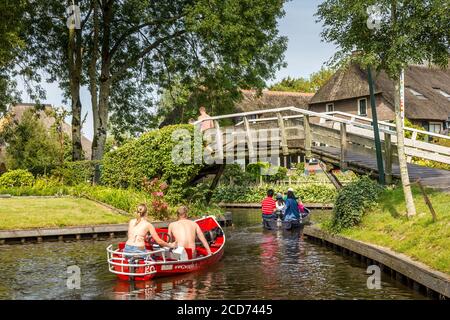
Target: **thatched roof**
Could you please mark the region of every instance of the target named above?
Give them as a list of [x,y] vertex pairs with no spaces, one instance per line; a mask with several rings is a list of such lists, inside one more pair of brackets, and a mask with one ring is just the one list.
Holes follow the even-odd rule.
[[[412,65],[405,69],[405,109],[406,117],[410,119],[422,119],[442,121],[446,121],[450,115],[450,101],[439,92],[438,89],[450,94],[450,70],[442,70],[435,67],[431,67],[418,65]],[[367,72],[354,63],[337,71],[327,83],[319,89],[310,102],[311,105],[339,100],[350,99],[369,95],[369,91],[367,79]],[[385,72],[381,71],[380,73],[374,73],[375,91],[376,94],[382,94],[392,109],[394,109],[394,85]],[[412,93],[410,89],[423,95],[425,98],[419,98]]]
[[[20,122],[25,112],[35,106],[36,104],[24,103],[22,104],[18,104],[11,107],[9,111],[8,111],[10,115],[13,115],[13,121]],[[43,111],[39,111],[39,119],[48,130],[55,122],[55,118],[49,116]],[[85,154],[86,159],[91,159],[91,150],[92,142],[84,136],[82,134],[81,144],[82,142],[82,148]],[[64,122],[63,127],[64,132],[71,138],[72,135],[71,125]],[[52,108],[52,106],[47,104],[42,107],[46,108]],[[4,152],[4,148],[0,147],[0,152]]]
[[240,102],[236,104],[236,112],[246,112],[259,110],[285,107],[294,106],[299,108],[308,109],[308,104],[310,100],[314,95],[313,93],[290,92],[278,91],[268,91],[266,90],[262,91],[261,95],[258,95],[257,91],[253,90],[242,90],[243,98]]

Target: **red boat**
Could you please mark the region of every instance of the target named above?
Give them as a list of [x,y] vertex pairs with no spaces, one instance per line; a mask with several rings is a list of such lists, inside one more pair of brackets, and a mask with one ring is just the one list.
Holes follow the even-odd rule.
[[[188,259],[182,260],[168,248],[162,248],[154,242],[150,236],[146,242],[147,253],[124,253],[125,242],[119,243],[117,249],[111,245],[107,247],[107,254],[109,267],[109,271],[117,275],[120,280],[141,280],[146,281],[156,277],[162,277],[191,272],[206,268],[220,260],[224,253],[225,235],[220,225],[213,216],[208,216],[195,221],[200,227],[209,243],[212,254],[208,256],[206,250],[199,242],[196,246],[196,258],[192,259],[192,251],[186,248]],[[170,242],[169,236],[167,228],[157,228],[156,230],[161,239]]]

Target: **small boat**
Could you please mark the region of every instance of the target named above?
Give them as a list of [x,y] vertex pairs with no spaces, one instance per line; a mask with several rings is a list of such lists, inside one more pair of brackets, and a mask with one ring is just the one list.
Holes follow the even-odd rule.
[[[222,228],[215,218],[211,216],[207,216],[195,221],[200,227],[209,243],[212,254],[208,256],[206,250],[200,243],[196,243],[196,257],[192,259],[192,250],[185,248],[187,255],[186,259],[177,254],[172,249],[162,248],[154,242],[150,236],[146,242],[147,253],[124,253],[125,242],[120,242],[116,248],[112,245],[107,246],[107,254],[109,271],[117,275],[120,280],[139,280],[146,281],[158,277],[171,276],[195,271],[206,268],[220,260],[224,253],[225,235]],[[161,239],[170,242],[168,228],[157,228],[156,230]]]
[[289,220],[287,221],[283,219],[281,213],[277,211],[276,216],[278,217],[275,219],[269,219],[265,221],[263,221],[263,225],[265,229],[270,230],[275,230],[279,228],[282,228],[286,230],[290,230],[294,229],[299,228],[309,223],[309,218],[310,210],[304,206],[303,210],[305,211],[300,213],[301,217],[301,219],[295,220]]

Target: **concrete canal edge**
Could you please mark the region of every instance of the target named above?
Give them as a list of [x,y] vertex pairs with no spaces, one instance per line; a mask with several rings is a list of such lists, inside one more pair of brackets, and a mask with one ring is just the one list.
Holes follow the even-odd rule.
[[309,239],[332,248],[336,251],[358,258],[369,265],[378,265],[382,271],[390,274],[394,278],[414,289],[423,293],[432,298],[445,299],[450,299],[450,276],[442,272],[433,269],[422,263],[413,260],[409,257],[386,248],[343,237],[338,235],[333,235],[318,228],[313,226],[305,226],[304,230],[304,234]]
[[[73,226],[58,228],[40,228],[28,229],[6,230],[0,230],[0,245],[9,244],[25,243],[29,242],[34,243],[39,243],[45,241],[81,240],[86,239],[112,238],[118,236],[125,236],[128,229],[128,223],[123,224],[105,224],[99,225]],[[216,219],[223,226],[228,226],[232,225],[232,216],[227,212],[224,217]],[[167,227],[170,221],[165,222],[151,222],[157,228]]]
[[[220,207],[231,208],[243,208],[256,209],[260,209],[262,204],[258,203],[224,203],[222,202],[218,204]],[[321,210],[329,210],[333,209],[333,204],[325,203],[304,203],[304,206],[310,209]]]

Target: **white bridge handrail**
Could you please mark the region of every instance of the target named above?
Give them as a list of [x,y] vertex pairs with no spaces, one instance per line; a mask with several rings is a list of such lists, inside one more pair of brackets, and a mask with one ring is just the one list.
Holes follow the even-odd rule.
[[[409,127],[404,127],[404,130],[407,131],[415,132],[430,136],[431,136],[444,139],[449,139],[450,141],[450,136],[437,133],[429,131],[422,130]],[[371,118],[355,115],[338,111],[333,111],[331,112],[326,112],[326,114],[331,115],[339,115],[348,117],[354,119],[358,119],[364,121],[366,121],[372,123],[373,119]],[[395,132],[396,124],[392,123],[384,121],[378,121],[379,124],[385,126],[393,127]]]
[[[271,113],[276,113],[288,111],[299,113],[299,115],[282,116],[284,120],[301,118],[305,115],[316,117],[326,120],[343,123],[366,129],[373,129],[373,124],[372,126],[373,119],[357,115],[337,111],[320,113],[291,106],[287,107],[259,110],[251,111],[239,113],[235,113],[217,116],[213,116],[205,119],[195,121],[194,125],[199,124],[204,121],[213,120],[217,120],[257,115]],[[450,136],[444,135],[437,133],[408,127],[404,127],[404,130],[444,139],[450,139]],[[396,133],[396,124],[384,121],[378,121],[379,124],[383,126],[393,128],[392,130],[380,127],[378,131],[394,134]],[[269,117],[265,118],[249,119],[249,122],[253,123],[260,122],[277,120],[277,117]],[[371,123],[369,126],[356,121],[356,119]],[[343,119],[334,115],[341,115],[350,118],[350,120]],[[235,126],[243,125],[243,121],[240,121]]]
[[[344,119],[323,113],[316,112],[312,111],[291,106],[292,107],[286,107],[270,109],[252,111],[240,113],[229,114],[217,116],[214,116],[199,120],[198,120],[192,124],[196,125],[202,123],[203,121],[214,120],[227,119],[231,118],[244,117],[253,115],[257,115],[269,113],[278,113],[288,111],[299,113],[301,115],[293,116],[283,116],[283,119],[301,118],[305,115],[307,115],[331,121],[338,122],[366,129],[372,129],[372,125],[366,125],[359,122]],[[273,118],[261,118],[259,119],[252,119],[248,122],[265,121],[273,121]],[[380,131],[385,132],[389,134],[395,134],[395,131],[383,128],[380,128]]]

